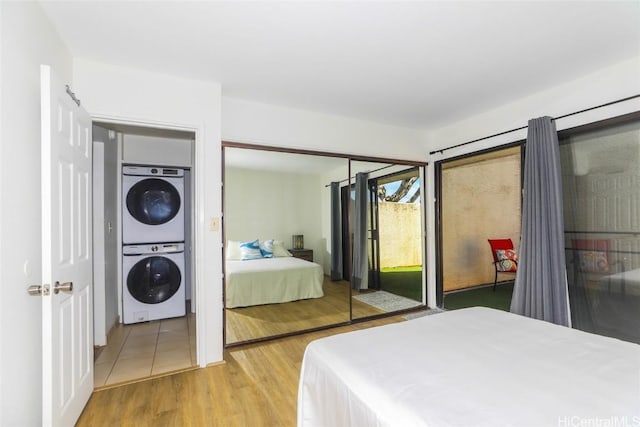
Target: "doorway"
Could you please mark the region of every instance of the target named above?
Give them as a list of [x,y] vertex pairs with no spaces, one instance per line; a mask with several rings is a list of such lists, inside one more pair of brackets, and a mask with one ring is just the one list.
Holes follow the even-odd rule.
[[509,311],[514,275],[498,276],[498,286],[493,290],[496,275],[488,239],[511,239],[517,250],[520,242],[521,214],[522,162],[523,152],[521,144],[439,162],[435,167],[438,175],[439,245],[438,305],[447,309],[454,309],[480,305]]
[[[95,267],[94,318],[95,331],[94,382],[96,389],[196,367],[196,347],[195,290],[192,283],[194,265],[191,254],[194,240],[192,198],[195,132],[94,121],[94,146],[98,147],[94,161],[94,202],[94,242]],[[137,231],[134,239],[126,230],[132,227],[124,224],[124,212],[130,208],[124,182],[133,179],[141,185],[148,181],[156,186],[139,192],[142,200],[161,202],[166,199],[173,206],[177,202],[185,208],[180,215],[171,214],[166,217],[172,220],[171,227],[163,227],[163,231],[181,229],[185,232],[179,235]],[[172,294],[155,300],[153,304],[139,303],[155,296],[161,297],[165,287],[173,290]],[[136,275],[137,265],[143,263],[150,274]],[[135,298],[136,289],[146,289],[142,298]],[[157,214],[161,216],[167,213],[156,203]],[[164,187],[169,183],[173,184],[171,191],[163,191]],[[131,288],[133,282],[138,283],[138,288]]]

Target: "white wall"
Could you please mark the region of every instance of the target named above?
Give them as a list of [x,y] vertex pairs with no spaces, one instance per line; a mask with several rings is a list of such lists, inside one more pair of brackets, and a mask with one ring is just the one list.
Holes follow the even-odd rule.
[[321,230],[321,191],[324,187],[320,175],[271,172],[230,167],[225,168],[226,175],[225,180],[226,236],[227,240],[246,241],[258,238],[262,240],[271,239],[282,240],[286,248],[291,248],[293,234],[303,234],[305,248],[314,250],[314,261],[323,265],[324,249]]
[[105,144],[102,138],[96,140],[96,136],[107,132],[105,130],[94,126],[92,132],[93,140],[93,183],[93,287],[93,324],[94,332],[93,334],[94,346],[103,346],[107,345],[106,306],[105,275],[105,229],[104,210],[105,206],[104,191],[105,186],[104,173],[104,148]]
[[227,97],[222,97],[222,138],[226,141],[260,144],[338,153],[353,154],[409,160],[425,160],[426,142],[425,133],[418,130],[301,110],[259,103]]
[[130,124],[151,125],[195,132],[195,221],[195,283],[198,291],[197,308],[198,361],[202,365],[222,360],[223,350],[221,231],[209,228],[212,218],[219,218],[221,214],[221,166],[220,110],[221,88],[217,83],[192,80],[85,60],[75,59],[73,68],[76,92],[93,117],[105,122],[126,122]]
[[121,194],[118,157],[121,150],[120,143],[121,136],[112,131],[108,131],[104,147],[105,161],[104,168],[105,172],[104,176],[105,186],[104,193],[105,209],[104,213],[105,227],[105,320],[106,334],[118,322],[119,306],[119,295],[118,286],[121,282],[120,278],[119,260],[120,250],[119,246],[120,238],[120,215],[119,211]]
[[0,282],[3,286],[0,302],[0,425],[13,426],[40,425],[42,420],[42,391],[41,298],[27,296],[27,285],[42,283],[41,268],[40,130],[40,64],[50,64],[61,80],[71,84],[72,70],[71,56],[44,15],[39,4],[35,2],[0,2],[0,142],[0,236]]
[[120,194],[118,183],[118,143],[115,131],[110,130],[94,125],[92,135],[94,143],[93,173],[94,239],[94,290],[93,294],[94,320],[94,345],[102,346],[107,344],[107,335],[118,319],[118,287],[120,283],[118,272],[118,229],[118,199]]
[[192,140],[142,135],[133,135],[125,133],[123,137],[123,163],[142,164],[163,166],[184,167],[192,167]]

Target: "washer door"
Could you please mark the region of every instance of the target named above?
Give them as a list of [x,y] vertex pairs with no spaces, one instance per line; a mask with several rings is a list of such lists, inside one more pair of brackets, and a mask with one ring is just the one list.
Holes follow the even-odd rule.
[[176,216],[180,209],[181,199],[178,190],[168,182],[164,180],[156,178],[147,178],[133,185],[127,194],[126,201],[126,206],[130,214],[137,220],[148,225],[159,225],[167,223]]
[[159,256],[153,256],[142,259],[131,268],[127,277],[127,287],[131,296],[142,303],[151,304],[159,304],[171,298],[180,288],[182,277],[179,269],[175,262],[165,257]]

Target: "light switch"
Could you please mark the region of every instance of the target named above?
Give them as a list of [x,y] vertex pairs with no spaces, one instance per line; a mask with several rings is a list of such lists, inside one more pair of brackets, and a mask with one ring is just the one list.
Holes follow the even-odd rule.
[[212,217],[210,223],[210,231],[219,231],[220,225],[220,219],[217,217]]

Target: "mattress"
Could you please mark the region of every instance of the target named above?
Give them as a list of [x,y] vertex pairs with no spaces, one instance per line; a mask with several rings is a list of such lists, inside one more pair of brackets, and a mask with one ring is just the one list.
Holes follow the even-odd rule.
[[226,260],[226,307],[231,308],[287,302],[311,298],[318,298],[323,296],[323,280],[324,276],[322,267],[315,263],[292,257],[276,257],[242,261]]
[[[517,426],[602,425],[613,420],[640,423],[640,346],[492,309],[476,307],[423,317],[408,321],[324,338],[309,344],[304,355],[298,393],[298,426]],[[599,421],[600,424],[575,424]]]

